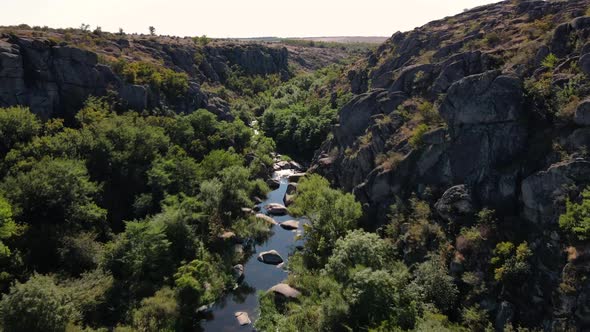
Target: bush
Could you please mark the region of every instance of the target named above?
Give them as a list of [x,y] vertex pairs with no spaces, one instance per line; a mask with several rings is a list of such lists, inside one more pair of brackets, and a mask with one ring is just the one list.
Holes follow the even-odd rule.
[[585,241],[590,239],[590,188],[586,188],[582,193],[582,201],[579,203],[575,203],[568,199],[566,203],[566,212],[559,217],[559,224],[562,230],[574,236],[578,240]]
[[136,61],[138,62],[128,62],[122,59],[113,65],[114,71],[123,77],[129,84],[148,85],[155,90],[163,92],[166,97],[174,101],[182,96],[188,91],[189,85],[189,78],[187,74],[183,72],[177,72],[168,68],[163,65],[158,65],[148,62]]
[[21,332],[60,332],[65,330],[67,325],[71,320],[75,319],[78,313],[72,303],[69,295],[62,289],[58,287],[52,277],[34,274],[26,283],[17,283],[11,288],[9,293],[4,296],[0,302],[0,310],[3,326],[6,331]]
[[559,59],[555,54],[551,53],[545,57],[541,63],[542,66],[548,69],[554,69],[557,64],[559,61]]
[[429,129],[428,125],[424,124],[420,124],[413,130],[412,135],[409,140],[409,143],[412,148],[417,149],[415,148],[420,148],[423,144],[423,140],[422,140],[424,135]]

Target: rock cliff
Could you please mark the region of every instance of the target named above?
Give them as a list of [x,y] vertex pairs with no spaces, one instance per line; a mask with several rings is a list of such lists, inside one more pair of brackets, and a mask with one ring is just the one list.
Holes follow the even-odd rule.
[[[566,199],[577,199],[582,189],[590,184],[590,159],[587,154],[590,132],[586,118],[589,89],[590,17],[585,17],[590,1],[508,1],[473,9],[456,16],[433,22],[409,32],[395,34],[375,51],[349,69],[348,79],[355,98],[340,110],[338,123],[314,159],[312,169],[347,191],[352,191],[364,205],[366,228],[377,228],[387,223],[391,205],[416,195],[434,205],[440,223],[447,226],[473,216],[475,209],[492,208],[502,220],[505,234],[526,230],[529,242],[535,249],[547,245],[546,255],[537,262],[540,272],[531,283],[535,289],[529,298],[508,298],[503,291],[496,299],[497,322],[505,323],[508,316],[527,322],[540,317],[548,317],[543,323],[548,330],[588,329],[588,282],[571,276],[571,270],[586,271],[589,265],[583,258],[567,264],[562,253],[569,244],[559,232],[558,217],[563,213]],[[575,297],[556,287],[569,276],[577,281]]]
[[[266,47],[258,44],[235,44],[227,43],[202,47],[188,44],[175,44],[156,39],[120,38],[113,40],[104,38],[90,50],[86,47],[77,46],[75,42],[70,43],[52,38],[34,37],[21,33],[8,35],[0,38],[0,107],[22,105],[30,107],[32,111],[46,118],[53,116],[71,117],[89,96],[103,96],[110,94],[117,96],[124,105],[136,110],[153,109],[170,109],[180,112],[190,112],[200,108],[206,108],[222,117],[230,117],[228,103],[215,95],[202,89],[202,83],[224,84],[232,68],[248,75],[261,75],[278,74],[284,79],[289,78],[287,49]],[[189,78],[189,89],[179,98],[169,100],[147,85],[132,85],[113,71],[111,63],[119,59],[130,61],[149,60],[178,72],[185,72]]]

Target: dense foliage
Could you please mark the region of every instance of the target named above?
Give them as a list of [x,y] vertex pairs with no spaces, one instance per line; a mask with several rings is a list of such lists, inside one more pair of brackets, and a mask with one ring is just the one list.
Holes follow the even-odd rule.
[[0,130],[3,134],[0,193],[0,238],[1,288],[8,291],[0,303],[2,326],[9,331],[61,331],[84,327],[118,327],[144,331],[194,329],[197,323],[194,309],[213,301],[232,284],[231,267],[240,259],[229,244],[219,236],[231,230],[236,236],[262,239],[268,228],[255,223],[253,228],[244,226],[250,218],[242,212],[241,207],[251,207],[253,196],[264,196],[269,189],[265,183],[256,178],[273,164],[270,156],[275,144],[267,138],[256,136],[240,119],[230,122],[220,121],[208,111],[199,110],[187,115],[154,115],[129,112],[117,115],[103,99],[90,98],[76,117],[77,123],[67,128],[59,118],[43,122],[24,108],[0,109]]

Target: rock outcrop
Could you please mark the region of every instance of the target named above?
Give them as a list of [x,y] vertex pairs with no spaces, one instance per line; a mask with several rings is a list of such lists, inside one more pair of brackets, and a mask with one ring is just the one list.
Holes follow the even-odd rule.
[[[78,111],[89,96],[116,95],[122,107],[141,111],[147,109],[170,109],[180,112],[191,112],[200,108],[205,108],[225,120],[232,119],[227,102],[211,93],[201,90],[201,83],[212,82],[224,83],[230,74],[230,68],[237,68],[242,72],[249,75],[279,74],[283,79],[289,78],[288,65],[288,51],[284,48],[271,48],[256,44],[229,44],[208,46],[198,51],[195,46],[168,44],[158,40],[144,39],[121,39],[106,49],[127,49],[129,53],[135,52],[163,63],[167,67],[179,72],[187,73],[190,79],[188,90],[183,96],[170,100],[148,85],[143,86],[130,84],[114,73],[110,66],[99,63],[98,51],[104,57],[103,50],[89,51],[64,42],[57,43],[50,39],[14,36],[0,37],[0,107],[19,105],[27,106],[35,113],[44,118],[56,116],[70,119]],[[196,64],[195,55],[199,52],[203,55],[200,64]],[[122,52],[107,55],[122,57]]]

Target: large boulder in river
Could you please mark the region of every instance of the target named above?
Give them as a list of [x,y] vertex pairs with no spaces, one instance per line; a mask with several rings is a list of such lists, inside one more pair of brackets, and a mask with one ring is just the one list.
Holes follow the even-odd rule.
[[247,312],[236,312],[235,315],[236,319],[237,319],[240,326],[243,326],[251,324],[251,321]]
[[290,220],[280,223],[280,227],[287,230],[295,230],[299,228],[299,222],[294,220]]
[[266,205],[265,208],[268,214],[273,215],[284,215],[288,213],[288,209],[283,205],[276,203],[273,203]]
[[262,262],[266,264],[277,265],[281,264],[284,261],[280,254],[275,250],[271,250],[269,251],[261,252],[258,256],[258,261]]
[[277,225],[278,223],[271,217],[261,213],[259,213],[255,215],[255,218],[263,221],[271,225]]

